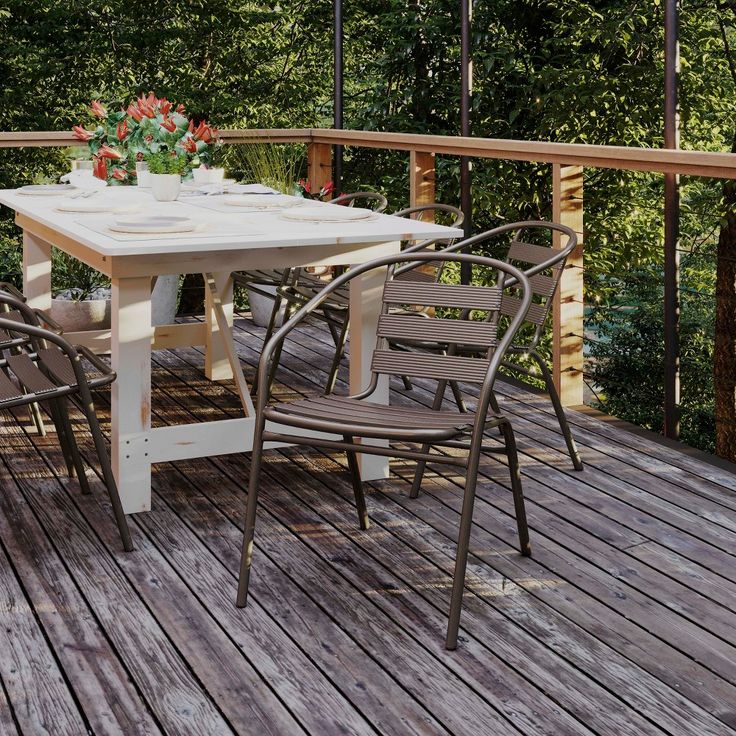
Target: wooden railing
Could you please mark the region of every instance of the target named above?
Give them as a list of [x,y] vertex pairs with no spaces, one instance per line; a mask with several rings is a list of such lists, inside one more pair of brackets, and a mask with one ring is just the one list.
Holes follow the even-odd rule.
[[[574,229],[579,238],[579,246],[568,261],[555,302],[553,330],[553,357],[555,381],[563,403],[568,406],[583,404],[583,168],[590,167],[736,179],[736,155],[728,153],[573,144],[482,138],[326,129],[221,130],[221,137],[226,144],[273,143],[302,143],[307,145],[309,179],[314,187],[321,187],[332,178],[332,146],[339,145],[406,151],[409,155],[410,205],[434,202],[435,192],[435,156],[441,155],[537,162],[552,164],[553,219]],[[21,132],[17,133],[0,133],[0,148],[70,146],[78,143],[69,132]]]

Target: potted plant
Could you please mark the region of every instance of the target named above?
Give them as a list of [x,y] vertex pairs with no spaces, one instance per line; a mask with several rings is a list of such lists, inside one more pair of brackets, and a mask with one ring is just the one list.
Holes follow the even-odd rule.
[[110,329],[110,282],[100,273],[61,251],[55,251],[53,256],[51,317],[67,332]]
[[[137,180],[136,164],[144,162],[147,155],[166,151],[173,152],[185,160],[184,174],[197,166],[211,164],[213,153],[220,143],[216,130],[205,121],[196,122],[185,114],[185,107],[150,93],[138,97],[127,105],[106,105],[94,100],[91,104],[91,112],[96,124],[88,127],[77,125],[73,127],[74,137],[85,145],[75,147],[75,158],[91,158],[95,176],[114,186],[135,184]],[[175,275],[159,278],[153,291],[152,302],[155,324],[166,324],[174,321],[178,296],[179,277]]]
[[187,169],[187,159],[175,151],[162,150],[155,153],[148,153],[145,158],[148,168],[151,191],[155,199],[159,201],[175,201],[179,195],[181,186],[181,179]]

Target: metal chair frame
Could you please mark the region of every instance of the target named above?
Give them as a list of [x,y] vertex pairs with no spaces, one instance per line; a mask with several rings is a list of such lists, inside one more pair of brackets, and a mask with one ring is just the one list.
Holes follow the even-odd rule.
[[[538,371],[507,361],[502,362],[502,367],[512,372],[544,381],[545,387],[550,399],[574,469],[579,471],[583,470],[583,464],[573,437],[548,364],[538,350],[567,259],[577,245],[577,235],[571,228],[555,223],[544,221],[529,221],[508,224],[450,245],[443,252],[464,252],[483,242],[508,232],[513,232],[514,236],[505,260],[519,267],[522,262],[528,266],[523,269],[532,286],[533,297],[544,298],[544,305],[533,304],[526,320],[534,323],[535,328],[531,341],[524,345],[513,344],[507,352],[527,356],[536,363]],[[560,248],[534,245],[519,239],[523,232],[536,229],[556,232],[566,239]],[[460,388],[455,380],[450,383],[458,408],[462,411],[465,407]],[[513,316],[516,302],[508,300],[502,311],[505,316]],[[472,347],[463,349],[463,354],[468,355],[473,353]]]
[[[22,301],[0,293],[0,300],[22,315],[22,321],[0,316],[0,331],[11,336],[12,344],[4,344],[0,356],[0,410],[48,402],[70,476],[76,472],[83,494],[91,493],[69,417],[67,401],[73,399],[87,420],[124,548],[127,552],[134,549],[102,433],[95,410],[91,390],[112,383],[116,378],[115,372],[103,361],[86,348],[73,346],[60,335],[32,323],[38,316]],[[82,358],[88,361],[98,373],[96,377],[88,378],[82,363]]]
[[[406,262],[406,254],[385,257],[353,268],[331,281],[280,328],[263,349],[258,368],[260,385],[267,386],[272,365],[284,340],[302,321],[354,278],[376,268],[388,269],[370,381],[367,387],[351,397],[328,396],[268,407],[268,390],[258,392],[255,428],[237,599],[236,606],[245,607],[247,599],[264,442],[275,441],[346,451],[361,529],[368,529],[369,521],[357,459],[357,452],[418,460],[422,475],[427,461],[467,468],[445,648],[456,649],[480,457],[483,450],[499,449],[483,444],[484,431],[496,426],[503,436],[513,493],[521,554],[531,554],[514,433],[509,419],[498,413],[489,414],[496,375],[503,359],[532,302],[531,286],[525,274],[510,264],[476,255],[438,252],[411,253],[411,268],[432,262],[456,262],[481,265],[498,271],[496,287],[408,283],[396,277],[399,265]],[[454,355],[415,354],[412,364],[390,347],[390,336],[407,327],[409,340],[417,327],[409,319],[392,315],[390,305],[408,303],[482,309],[488,316],[485,322],[427,317],[422,329],[440,338],[450,333],[457,339],[461,333],[474,343],[488,346],[484,358],[465,358]],[[439,381],[432,409],[410,409],[380,405],[368,401],[378,387],[379,375],[398,375],[402,371]],[[463,378],[481,385],[476,414],[441,411],[449,371],[462,374]],[[498,332],[503,291],[513,283],[521,305],[500,338]],[[293,426],[341,436],[343,441],[272,431],[265,426],[268,419],[282,426]],[[354,438],[376,438],[422,447],[418,449],[360,444]],[[441,448],[465,449],[464,457],[441,453]]]

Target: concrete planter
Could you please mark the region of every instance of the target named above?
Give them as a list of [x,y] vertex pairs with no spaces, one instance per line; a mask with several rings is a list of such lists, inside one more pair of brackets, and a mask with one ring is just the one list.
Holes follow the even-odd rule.
[[[247,288],[247,294],[253,321],[257,326],[264,327],[268,327],[274,304],[274,300],[252,290],[253,289]],[[267,286],[258,284],[260,290],[266,291],[275,295],[277,286]],[[277,328],[282,325],[282,314],[279,314],[276,323]]]

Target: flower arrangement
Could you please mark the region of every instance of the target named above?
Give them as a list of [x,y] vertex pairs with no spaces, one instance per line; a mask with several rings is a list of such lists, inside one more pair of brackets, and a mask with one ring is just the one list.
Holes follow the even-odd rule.
[[174,174],[183,175],[186,171],[188,165],[186,157],[174,151],[157,151],[159,152],[146,154],[145,159],[148,164],[148,169],[151,174]]
[[216,130],[204,121],[195,126],[195,121],[186,116],[184,107],[150,93],[137,99],[119,110],[113,110],[97,101],[91,102],[91,110],[98,122],[94,130],[89,130],[80,125],[73,126],[74,137],[85,143],[94,162],[94,175],[113,184],[129,183],[136,175],[135,164],[151,155],[166,152],[184,161],[183,172],[187,173],[193,166],[211,164],[213,150],[220,144]]
[[295,195],[307,199],[321,201],[326,201],[333,198],[335,189],[334,183],[331,181],[324,185],[319,191],[313,192],[311,184],[307,179],[300,179],[298,183],[295,186]]

